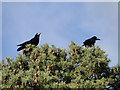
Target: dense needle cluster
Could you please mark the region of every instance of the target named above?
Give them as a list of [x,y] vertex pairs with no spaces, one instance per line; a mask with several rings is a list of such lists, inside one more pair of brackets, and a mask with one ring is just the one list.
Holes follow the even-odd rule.
[[[19,45],[18,51],[22,50],[23,48],[27,53],[23,56],[19,52],[15,58],[15,60],[12,58],[6,57],[8,58],[2,60],[2,79],[0,79],[2,84],[0,86],[3,88],[12,88],[10,89],[17,88],[38,89],[50,88],[50,89],[54,88],[54,89],[58,88],[63,89],[69,88],[67,89],[74,88],[84,88],[82,89],[89,88],[96,89],[100,88],[104,89],[107,88],[111,88],[115,90],[117,90],[120,86],[120,67],[117,65],[111,68],[108,65],[110,61],[108,58],[106,53],[97,46],[95,47],[94,45],[96,40],[100,40],[98,38],[94,37],[91,38],[85,41],[84,44],[85,48],[82,46],[77,45],[72,41],[67,50],[65,49],[58,48],[53,45],[49,46],[47,43],[38,47],[40,33],[37,33],[34,38],[29,41],[26,42]],[[33,50],[30,52],[28,48]]]

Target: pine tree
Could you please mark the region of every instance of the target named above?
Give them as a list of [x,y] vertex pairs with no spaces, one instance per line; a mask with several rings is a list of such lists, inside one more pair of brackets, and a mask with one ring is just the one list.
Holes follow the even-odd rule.
[[[76,45],[72,40],[68,50],[57,48],[53,45],[49,46],[47,43],[43,45],[40,47],[32,45],[27,45],[25,50],[22,52],[24,52],[22,56],[19,52],[14,60],[13,58],[8,57],[4,60],[3,58],[2,63],[2,78],[1,82],[2,84],[2,88],[64,88],[111,88],[116,89],[120,88],[120,70],[118,65],[115,66],[111,68],[108,65],[110,61],[111,60],[107,58],[107,54],[97,46],[98,47],[92,46],[91,48],[89,47],[85,47]],[[6,61],[7,63],[4,62]]]

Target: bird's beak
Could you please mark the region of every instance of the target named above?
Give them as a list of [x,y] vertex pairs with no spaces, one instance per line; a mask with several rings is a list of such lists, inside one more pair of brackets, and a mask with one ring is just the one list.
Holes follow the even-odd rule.
[[100,40],[98,37],[97,40]]
[[40,33],[36,34],[38,35],[42,34]]

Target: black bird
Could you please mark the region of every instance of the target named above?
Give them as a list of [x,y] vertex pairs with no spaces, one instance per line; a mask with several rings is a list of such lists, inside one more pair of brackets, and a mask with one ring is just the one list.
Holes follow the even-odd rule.
[[41,33],[38,33],[34,36],[35,37],[30,40],[16,46],[22,46],[18,48],[17,51],[19,51],[23,49],[24,49],[27,44],[31,44],[37,46],[39,42],[39,37]]
[[94,45],[96,41],[97,40],[101,40],[95,36],[94,36],[91,38],[84,41],[86,42],[82,42],[85,44],[81,46],[85,46],[86,47],[87,46],[92,47],[92,45]]

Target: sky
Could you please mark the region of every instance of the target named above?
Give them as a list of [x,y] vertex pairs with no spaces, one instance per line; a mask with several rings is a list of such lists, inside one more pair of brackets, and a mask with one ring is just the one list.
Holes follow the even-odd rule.
[[110,66],[115,66],[118,62],[118,10],[117,3],[109,2],[57,2],[3,2],[2,5],[2,58],[4,58],[9,57],[14,58],[17,54],[22,52],[17,52],[17,45],[33,38],[35,34],[40,32],[42,33],[40,37],[40,42],[38,46],[40,46],[48,42],[49,46],[53,44],[54,45],[58,48],[68,49],[68,45],[70,45],[70,42],[73,41],[78,45],[83,45],[83,43],[86,39],[90,38],[95,35],[96,36],[102,40],[96,42],[96,46],[98,45],[101,49],[105,51],[111,61]]
[[0,62],[2,59],[2,3],[0,1]]

